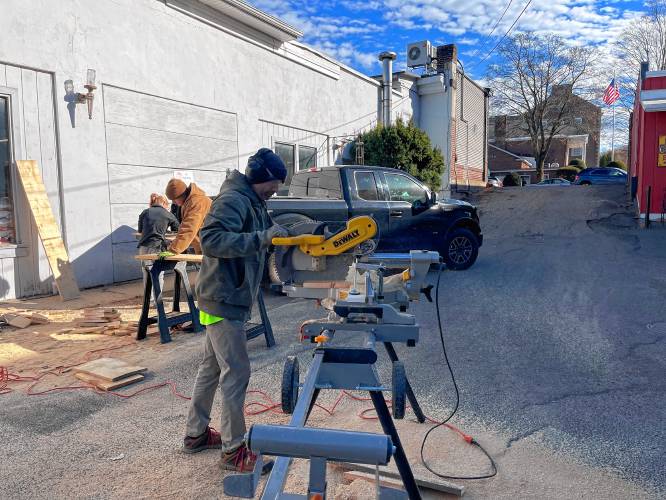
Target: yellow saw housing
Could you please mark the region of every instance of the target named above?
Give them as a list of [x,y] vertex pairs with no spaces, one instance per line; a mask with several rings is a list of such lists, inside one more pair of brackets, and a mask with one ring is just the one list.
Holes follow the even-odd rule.
[[368,216],[360,216],[350,219],[347,223],[346,228],[340,231],[327,239],[324,235],[317,235],[307,234],[290,237],[273,238],[272,244],[278,246],[297,246],[301,252],[314,257],[327,256],[333,256],[341,254],[363,242],[374,237],[377,232],[377,225],[373,218]]

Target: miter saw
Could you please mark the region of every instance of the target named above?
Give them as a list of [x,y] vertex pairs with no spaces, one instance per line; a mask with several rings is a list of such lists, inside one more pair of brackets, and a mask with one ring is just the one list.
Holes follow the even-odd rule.
[[[300,341],[314,343],[313,360],[301,384],[298,359],[292,356],[287,359],[283,370],[281,396],[283,412],[292,415],[289,425],[253,425],[246,436],[247,446],[259,456],[253,473],[228,476],[224,479],[225,495],[249,498],[254,497],[262,469],[262,455],[278,456],[262,494],[262,499],[279,500],[324,500],[326,496],[326,465],[328,460],[375,465],[385,465],[395,460],[405,491],[378,486],[378,499],[408,498],[418,500],[421,496],[392,418],[403,419],[408,402],[418,421],[424,423],[425,417],[407,379],[405,368],[394,348],[395,342],[413,346],[418,342],[420,328],[414,315],[407,312],[410,303],[424,294],[429,300],[431,287],[425,283],[431,265],[441,262],[437,252],[415,250],[402,254],[373,254],[377,225],[371,217],[363,216],[351,219],[343,230],[330,234],[326,225],[306,222],[292,227],[290,237],[272,239],[278,254],[276,261],[285,293],[290,296],[319,299],[329,311],[328,318],[302,323]],[[368,391],[384,434],[361,433],[341,430],[305,427],[320,391],[330,389]],[[283,492],[292,458],[310,459],[310,470],[307,496]],[[391,363],[391,383],[384,383],[376,366],[378,345],[386,350]],[[340,331],[351,335],[342,338],[350,343],[332,345],[333,338]],[[383,392],[390,392],[392,401],[390,413]]]
[[282,238],[274,238],[273,243],[275,247],[274,270],[280,281],[287,286],[302,285],[311,281],[322,282],[344,280],[355,257],[371,254],[378,244],[373,238],[377,235],[377,224],[370,216],[359,216],[349,220],[343,229],[334,233],[330,231],[326,223],[307,221],[299,222],[288,227],[290,236]]

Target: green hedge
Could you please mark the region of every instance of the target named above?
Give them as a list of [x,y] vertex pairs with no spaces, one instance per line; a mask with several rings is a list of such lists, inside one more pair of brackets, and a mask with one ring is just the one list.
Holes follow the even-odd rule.
[[505,187],[508,186],[522,186],[522,180],[520,176],[515,172],[506,175],[503,180],[503,184]]
[[569,166],[572,166],[580,168],[578,169],[582,169],[586,168],[586,164],[584,160],[577,159],[573,159],[569,161]]
[[[364,164],[369,165],[374,165],[399,169],[407,172],[428,185],[431,189],[436,190],[441,186],[441,178],[445,168],[444,159],[439,149],[433,146],[427,134],[422,130],[415,126],[411,120],[406,124],[399,118],[393,126],[387,127],[379,125],[374,129],[361,135],[364,146]],[[352,147],[352,155],[355,156],[356,142]]]
[[627,168],[625,164],[620,160],[616,160],[608,163],[607,166],[609,168],[618,168],[627,171]]
[[556,175],[572,182],[574,181],[576,176],[580,173],[581,169],[571,165],[570,166],[562,167],[556,171]]

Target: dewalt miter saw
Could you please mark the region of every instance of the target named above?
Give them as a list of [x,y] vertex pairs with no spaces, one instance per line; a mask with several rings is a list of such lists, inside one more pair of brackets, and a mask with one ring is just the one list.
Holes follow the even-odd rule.
[[302,286],[314,281],[321,283],[344,280],[355,258],[364,255],[372,254],[378,244],[373,239],[377,234],[377,224],[370,216],[359,216],[349,220],[343,229],[334,233],[329,231],[327,224],[318,222],[307,221],[296,223],[288,228],[290,237],[274,238],[272,242],[275,247],[274,271],[284,285],[293,285]]

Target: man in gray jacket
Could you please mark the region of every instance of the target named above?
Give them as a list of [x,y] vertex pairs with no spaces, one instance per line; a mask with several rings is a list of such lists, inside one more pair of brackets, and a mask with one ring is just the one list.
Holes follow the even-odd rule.
[[[221,468],[229,470],[244,471],[253,470],[256,458],[247,448],[243,440],[246,429],[243,409],[250,376],[250,362],[248,357],[244,324],[249,318],[262,278],[268,250],[274,237],[287,236],[286,229],[272,223],[264,202],[277,192],[287,175],[287,170],[281,159],[269,149],[263,148],[250,158],[244,174],[234,170],[226,179],[204,222],[201,233],[203,259],[196,286],[201,322],[207,328],[204,353],[197,375],[188,416],[183,451],[193,453],[212,448],[222,448]],[[221,428],[219,433],[209,426],[211,409],[218,384],[222,400]]]

